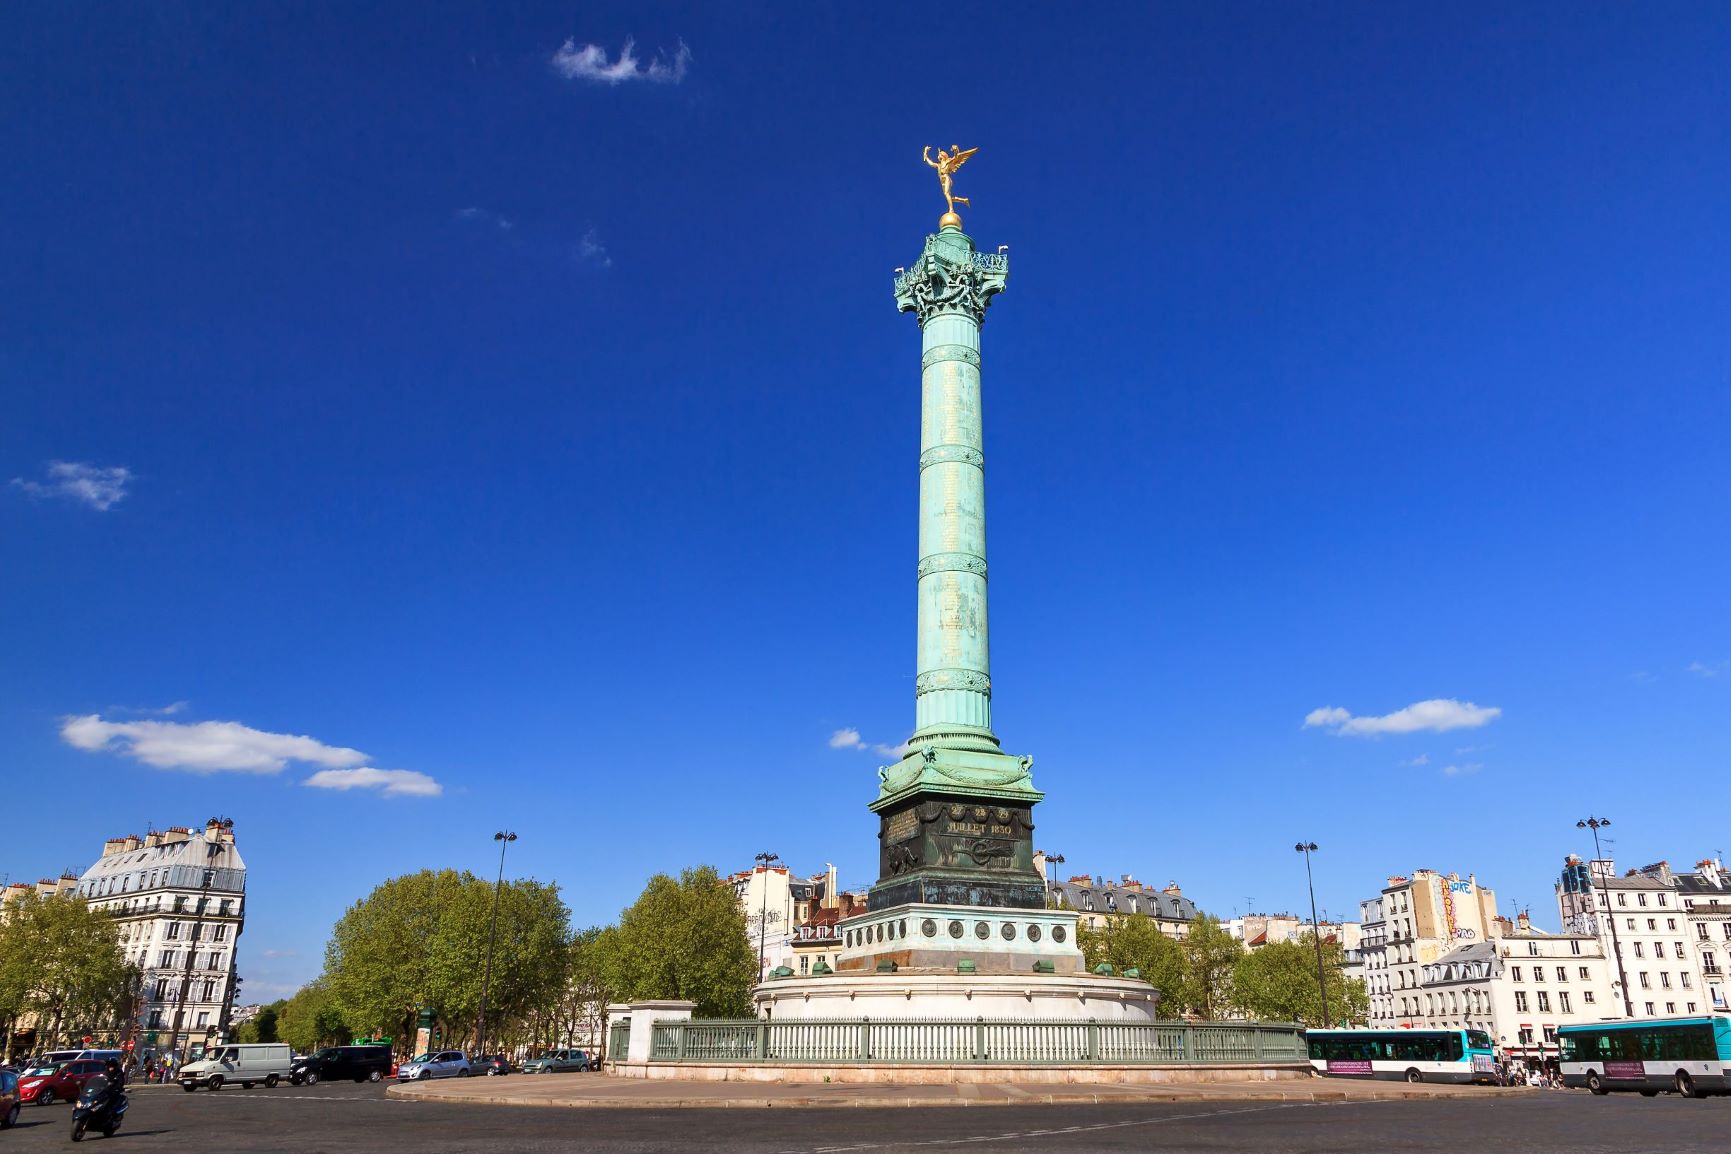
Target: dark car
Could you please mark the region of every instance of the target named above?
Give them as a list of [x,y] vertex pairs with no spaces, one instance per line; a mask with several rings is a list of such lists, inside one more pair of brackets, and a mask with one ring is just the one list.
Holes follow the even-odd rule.
[[515,1070],[505,1054],[496,1054],[491,1056],[479,1056],[471,1062],[471,1072],[488,1076],[502,1076],[512,1074]]
[[0,1067],[0,1128],[12,1128],[18,1120],[21,1109],[18,1075],[11,1068]]
[[322,1080],[380,1081],[389,1075],[392,1063],[390,1047],[381,1045],[327,1047],[309,1056],[296,1060],[290,1070],[290,1081],[296,1085],[313,1085]]

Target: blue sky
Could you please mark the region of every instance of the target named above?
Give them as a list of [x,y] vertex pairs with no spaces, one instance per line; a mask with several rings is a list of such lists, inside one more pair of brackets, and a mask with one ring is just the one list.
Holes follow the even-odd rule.
[[981,147],[958,181],[980,246],[1011,245],[1011,278],[984,331],[996,721],[1007,749],[1036,754],[1038,842],[1076,871],[1178,881],[1209,910],[1298,909],[1304,892],[1294,840],[1316,839],[1318,900],[1338,914],[1412,867],[1468,870],[1554,925],[1549,885],[1585,814],[1609,814],[1622,860],[1691,862],[1731,842],[1722,803],[1731,754],[1731,213],[1731,12],[1722,7],[1169,6],[1079,19],[1061,6],[864,6],[420,5],[367,13],[339,6],[35,5],[0,12],[3,306],[0,310],[0,752],[12,816],[0,871],[26,878],[86,866],[106,836],[230,815],[253,873],[242,969],[258,997],[313,977],[333,918],[385,876],[430,865],[492,870],[495,829],[517,830],[509,872],[559,881],[580,923],[609,920],[653,871],[776,851],[803,873],[835,860],[849,885],[873,880],[875,768],[911,728],[919,333],[889,291],[943,208],[921,146]]

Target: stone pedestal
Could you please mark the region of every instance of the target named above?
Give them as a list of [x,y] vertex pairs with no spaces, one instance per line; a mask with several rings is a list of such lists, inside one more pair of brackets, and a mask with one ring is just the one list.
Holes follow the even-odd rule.
[[759,1017],[781,1022],[793,1020],[1009,1020],[1033,1022],[1155,1022],[1159,993],[1143,980],[1085,974],[1047,975],[895,973],[841,974],[772,980],[756,988],[753,996]]

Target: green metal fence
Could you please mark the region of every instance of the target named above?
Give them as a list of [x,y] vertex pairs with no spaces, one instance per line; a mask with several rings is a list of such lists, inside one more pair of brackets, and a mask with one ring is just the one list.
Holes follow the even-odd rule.
[[653,1025],[649,1061],[928,1064],[985,1063],[1031,1065],[1241,1063],[1299,1062],[1307,1060],[1303,1026],[1285,1023],[1186,1024],[1170,1023],[1038,1022],[978,1019],[968,1020],[813,1020],[782,1022],[747,1020],[658,1022]]

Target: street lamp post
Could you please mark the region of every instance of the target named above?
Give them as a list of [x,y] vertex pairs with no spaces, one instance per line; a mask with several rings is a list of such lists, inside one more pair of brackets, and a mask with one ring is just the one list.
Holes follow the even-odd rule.
[[767,938],[767,899],[769,880],[769,868],[771,864],[780,860],[778,854],[767,852],[755,854],[754,861],[761,866],[763,871],[759,926],[759,970],[760,982],[765,980],[764,966],[765,950]]
[[517,840],[517,834],[509,831],[495,832],[494,840],[500,843],[500,861],[492,909],[484,975],[476,1027],[477,1043],[477,1054],[485,1054],[486,1009],[493,958],[498,910],[506,849],[509,843]]
[[[1631,999],[1616,929],[1616,917],[1610,901],[1610,891],[1605,889],[1605,915],[1609,921],[1612,942],[1626,1014],[1630,1019],[1634,1017]],[[1577,828],[1591,829],[1595,847],[1595,862],[1602,859],[1598,830],[1611,824],[1610,820],[1590,816],[1577,822]],[[1592,867],[1589,867],[1589,880],[1592,874]]]
[[1295,851],[1304,854],[1312,917],[1313,941],[1315,952],[1322,1012],[1322,1024],[1325,1028],[1329,1025],[1330,1019],[1326,989],[1324,964],[1310,859],[1310,855],[1318,850],[1318,845],[1314,841],[1302,842],[1295,844]]

